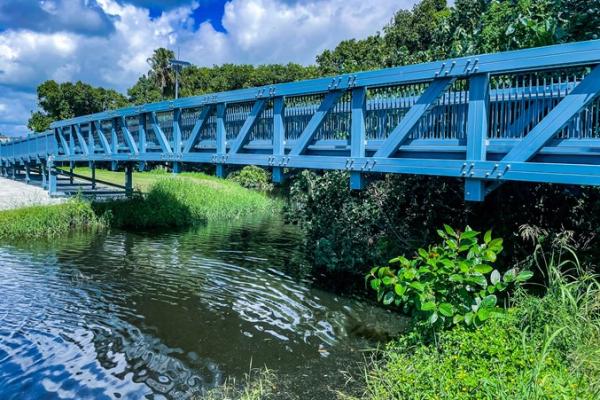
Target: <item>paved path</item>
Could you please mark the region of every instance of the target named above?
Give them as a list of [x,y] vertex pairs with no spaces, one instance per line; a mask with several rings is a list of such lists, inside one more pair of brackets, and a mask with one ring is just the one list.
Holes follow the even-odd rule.
[[30,185],[20,182],[0,177],[0,210],[23,207],[33,205],[54,204],[64,202],[65,198],[51,198],[45,190],[38,186]]

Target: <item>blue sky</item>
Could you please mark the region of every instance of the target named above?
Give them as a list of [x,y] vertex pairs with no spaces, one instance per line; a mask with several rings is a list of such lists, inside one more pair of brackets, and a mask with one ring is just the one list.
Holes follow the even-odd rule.
[[313,63],[316,55],[344,39],[363,38],[380,30],[399,8],[411,8],[417,0],[173,0],[169,1],[149,0],[0,0],[0,134],[21,135],[27,133],[26,124],[32,109],[37,109],[35,88],[49,78],[60,82],[81,80],[91,84],[115,89],[124,93],[149,68],[146,61],[156,47],[167,47],[180,52],[180,57],[198,65],[213,65],[227,62],[256,64],[297,62],[305,65]]

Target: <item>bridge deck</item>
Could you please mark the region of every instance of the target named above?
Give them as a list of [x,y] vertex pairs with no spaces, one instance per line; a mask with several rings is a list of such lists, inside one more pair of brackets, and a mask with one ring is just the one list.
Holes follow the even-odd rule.
[[274,180],[282,180],[284,168],[341,169],[351,171],[351,187],[362,188],[364,173],[404,173],[465,178],[465,196],[467,200],[482,200],[489,191],[507,180],[588,185],[600,185],[600,40],[475,56],[416,65],[212,94],[132,107],[54,122],[51,132],[0,145],[0,159],[5,175],[8,168],[32,164],[49,164],[51,180],[53,162],[136,162],[211,163],[216,165],[218,174],[223,175],[227,165],[259,165],[273,168]]

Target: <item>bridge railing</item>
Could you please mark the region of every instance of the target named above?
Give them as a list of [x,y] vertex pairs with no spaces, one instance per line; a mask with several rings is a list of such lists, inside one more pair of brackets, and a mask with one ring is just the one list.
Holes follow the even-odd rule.
[[282,178],[284,168],[344,169],[350,171],[352,188],[362,188],[364,173],[406,173],[466,178],[466,199],[478,200],[506,180],[600,185],[600,99],[600,41],[583,42],[463,58],[212,94],[137,106],[54,122],[52,126],[56,161],[171,162],[214,163],[220,175],[224,174],[225,166],[251,164],[272,167],[276,181]]

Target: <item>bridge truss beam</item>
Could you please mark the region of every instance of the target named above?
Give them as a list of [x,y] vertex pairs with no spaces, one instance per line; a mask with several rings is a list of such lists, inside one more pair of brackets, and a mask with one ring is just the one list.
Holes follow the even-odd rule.
[[184,163],[210,163],[216,165],[218,176],[225,176],[226,166],[258,165],[273,168],[273,180],[282,182],[285,168],[333,169],[350,171],[350,186],[357,190],[364,186],[363,174],[395,173],[453,177],[465,179],[465,200],[480,201],[492,190],[507,181],[592,185],[600,185],[600,40],[469,57],[367,72],[218,93],[132,107],[54,122],[49,133],[0,145],[0,158],[3,173],[23,163],[45,163],[51,155],[55,162],[106,162],[127,164],[172,163],[176,171]]

